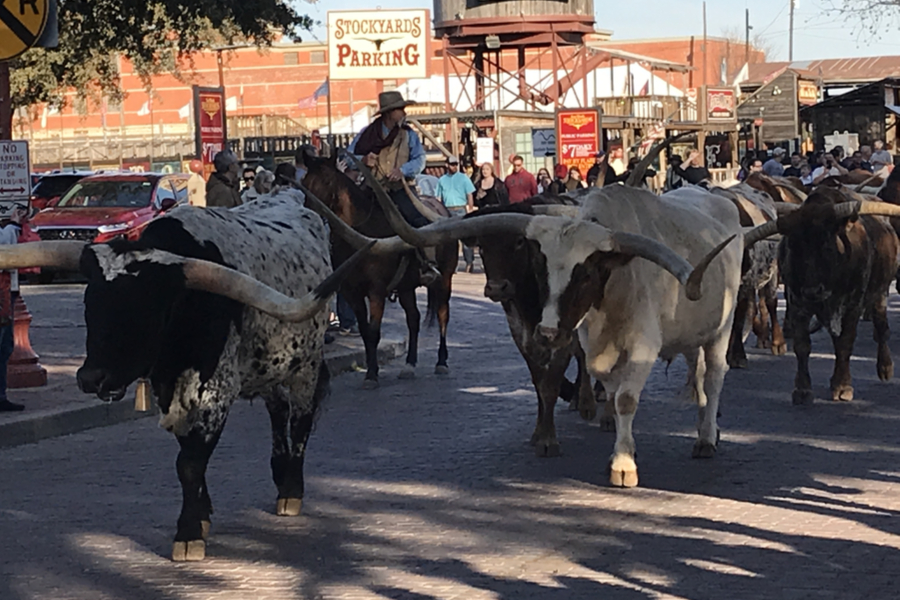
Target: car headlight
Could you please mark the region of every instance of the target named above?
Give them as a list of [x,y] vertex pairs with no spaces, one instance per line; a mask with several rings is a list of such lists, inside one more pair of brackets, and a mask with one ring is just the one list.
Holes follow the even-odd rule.
[[98,232],[102,234],[114,233],[124,231],[131,227],[131,223],[116,223],[118,224],[103,225],[98,227]]

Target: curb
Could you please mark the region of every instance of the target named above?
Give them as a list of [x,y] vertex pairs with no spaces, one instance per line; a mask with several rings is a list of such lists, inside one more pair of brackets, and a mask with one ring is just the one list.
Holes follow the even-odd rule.
[[[155,411],[136,412],[131,401],[123,401],[115,403],[101,403],[73,408],[55,408],[24,415],[20,420],[0,424],[0,449],[36,442],[45,439],[67,435],[94,428],[107,426],[157,415]],[[325,358],[332,376],[357,370],[358,366],[365,364],[365,350],[352,348],[335,352]],[[378,351],[378,359],[381,365],[402,355],[406,349],[406,340],[381,340]]]

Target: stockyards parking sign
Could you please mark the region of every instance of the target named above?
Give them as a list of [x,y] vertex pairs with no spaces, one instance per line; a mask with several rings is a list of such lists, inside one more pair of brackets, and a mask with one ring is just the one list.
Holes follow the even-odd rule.
[[562,110],[557,112],[557,161],[569,168],[577,166],[581,172],[584,179],[588,170],[594,163],[594,157],[597,152],[602,149],[602,126],[601,115],[598,110],[580,109]]
[[429,63],[430,22],[428,10],[378,10],[374,11],[328,11],[329,76],[331,80],[400,80],[429,77]]

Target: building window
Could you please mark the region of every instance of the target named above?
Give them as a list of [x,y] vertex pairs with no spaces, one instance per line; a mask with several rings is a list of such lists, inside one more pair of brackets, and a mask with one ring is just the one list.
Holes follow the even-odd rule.
[[326,61],[326,54],[324,50],[320,50],[316,51],[310,51],[310,64],[324,64]]
[[[543,157],[537,158],[533,156],[532,133],[528,132],[515,133],[515,153],[523,158],[523,163],[526,170],[535,175],[539,169],[544,166],[545,161]],[[504,169],[507,166],[503,165]]]
[[296,52],[287,52],[283,54],[284,64],[291,66],[299,64],[299,54]]

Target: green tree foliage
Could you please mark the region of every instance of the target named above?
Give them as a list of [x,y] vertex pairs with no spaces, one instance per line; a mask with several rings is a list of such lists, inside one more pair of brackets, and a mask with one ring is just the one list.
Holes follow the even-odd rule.
[[148,81],[152,74],[167,72],[180,76],[191,67],[191,53],[214,46],[251,42],[259,46],[269,45],[279,34],[296,38],[300,31],[309,29],[312,23],[309,17],[302,15],[286,0],[59,0],[59,46],[56,50],[33,48],[12,62],[11,82],[14,107],[27,106],[39,102],[62,103],[62,90],[73,87],[83,97],[118,99],[121,94],[117,67],[118,55],[130,59],[140,75]]

